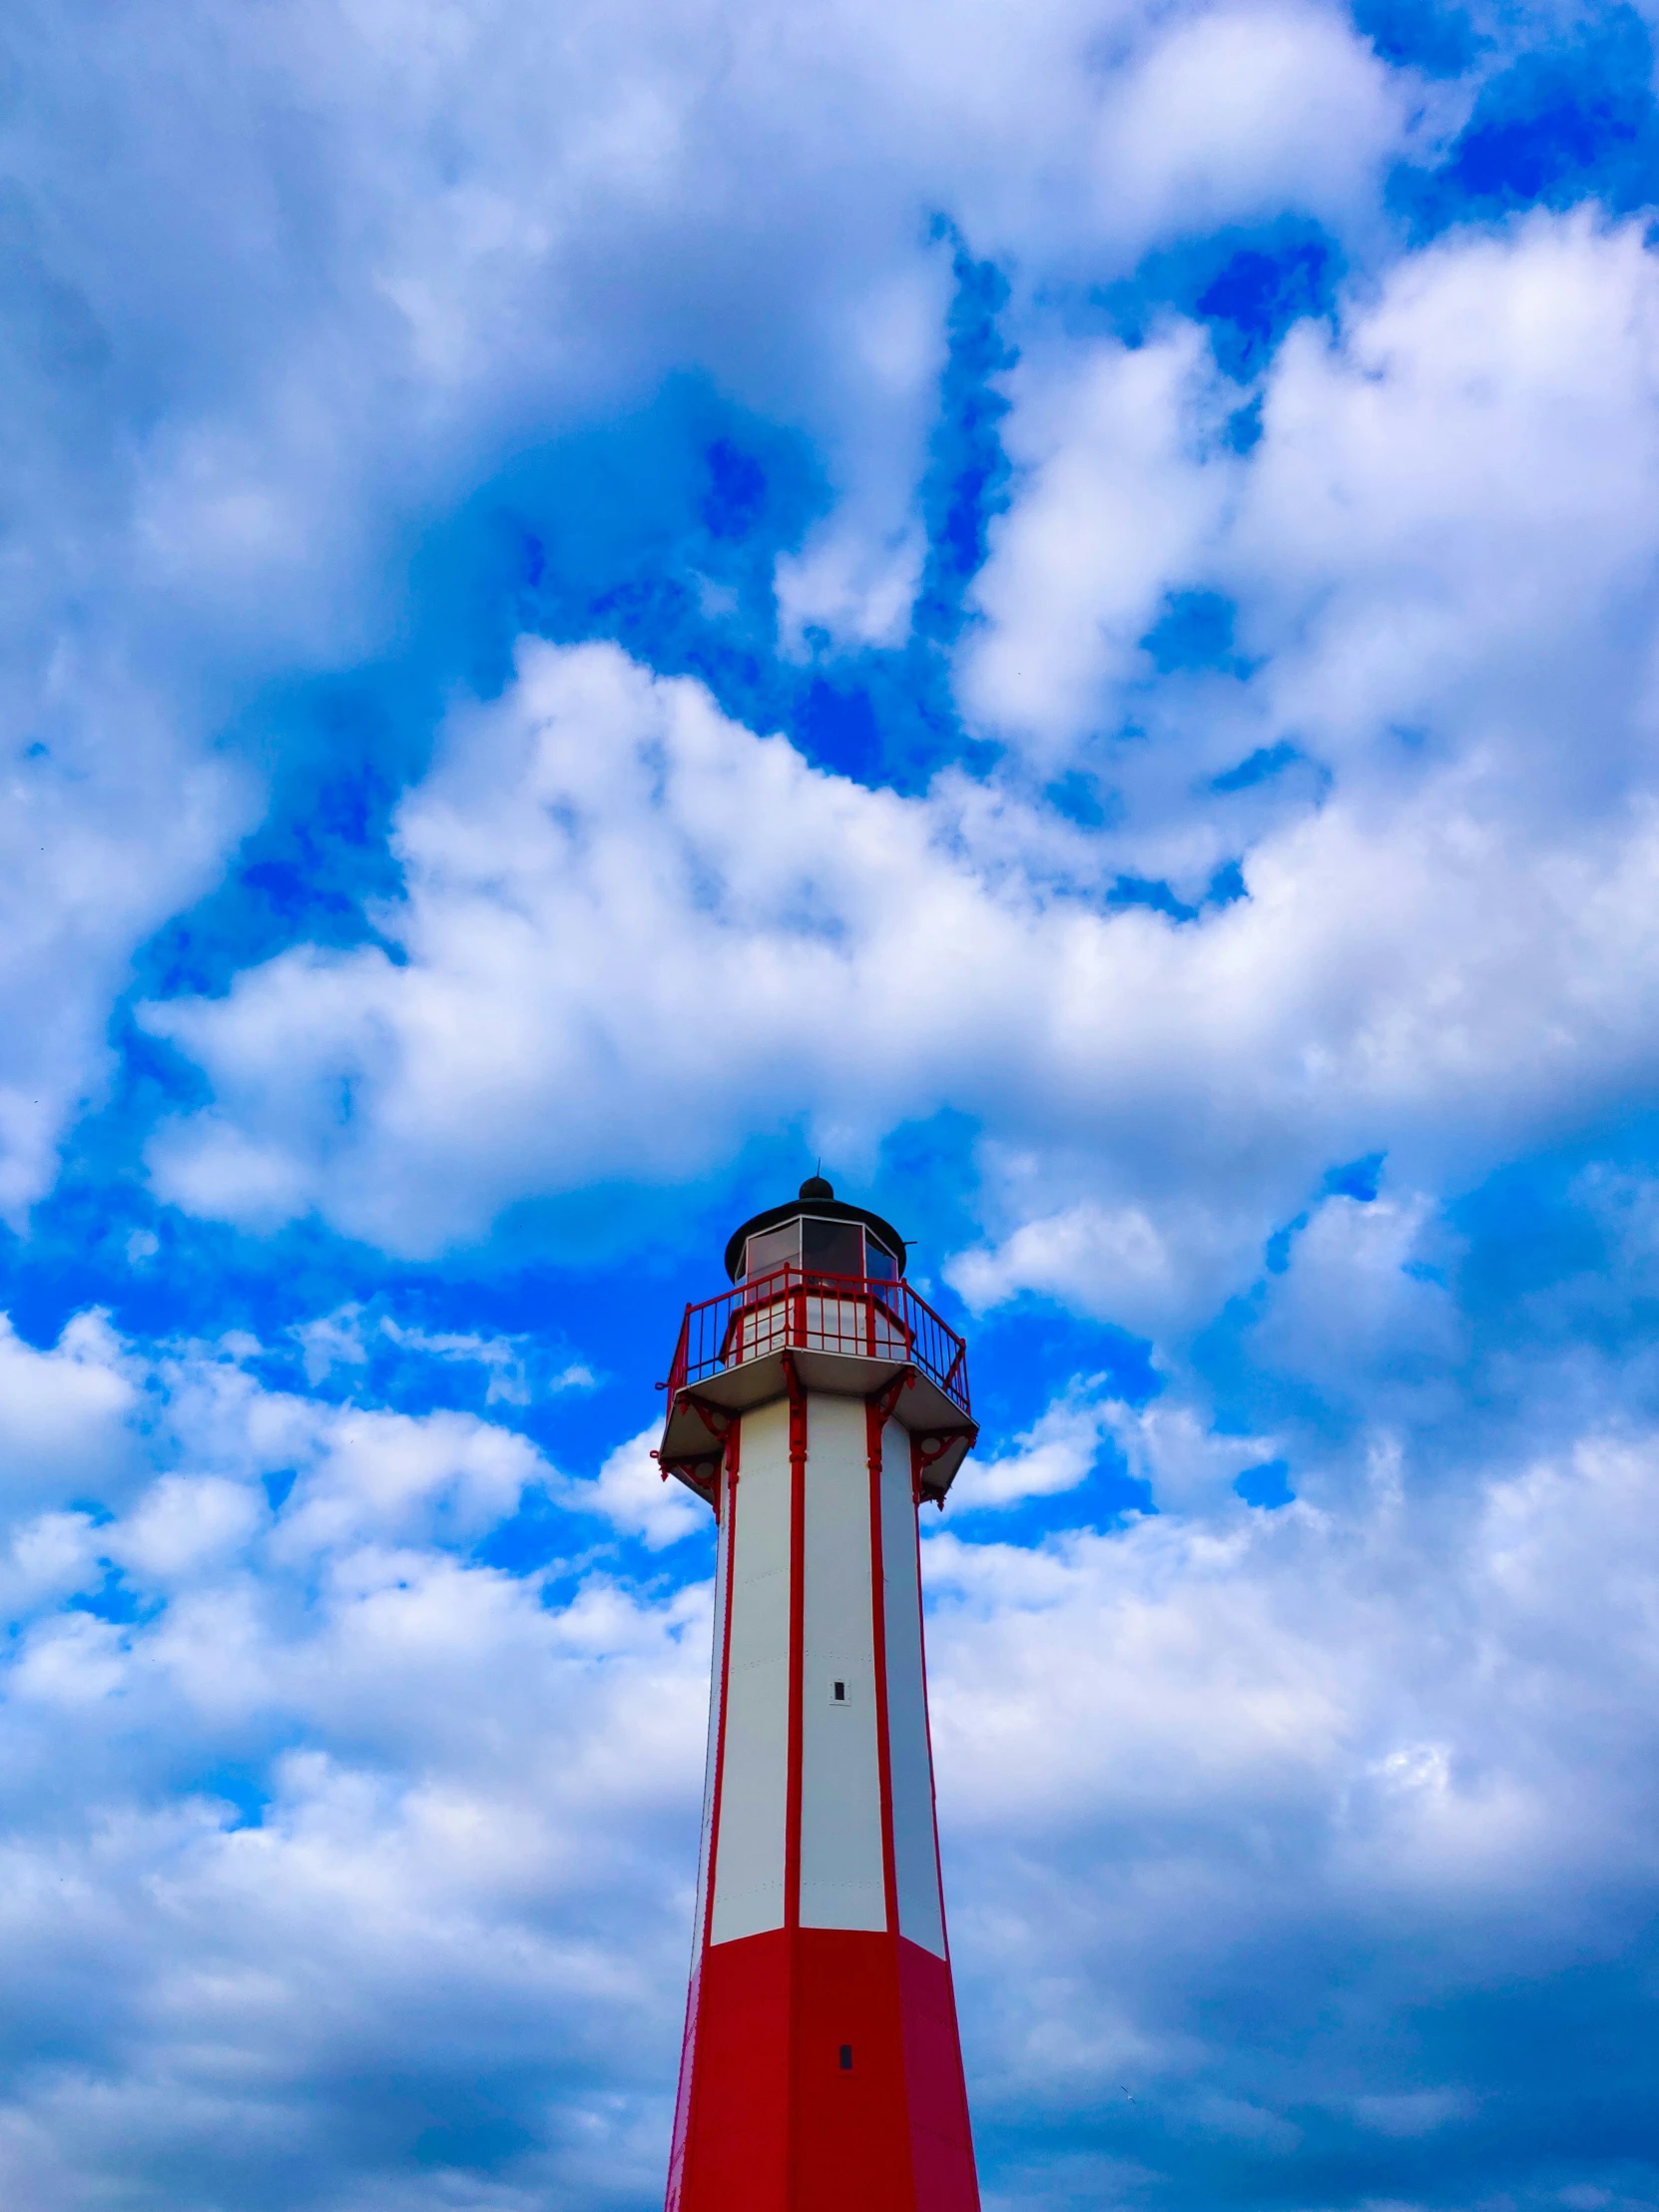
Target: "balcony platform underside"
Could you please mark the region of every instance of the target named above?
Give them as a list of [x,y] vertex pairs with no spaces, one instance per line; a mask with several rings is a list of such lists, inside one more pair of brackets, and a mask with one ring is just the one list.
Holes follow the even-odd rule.
[[[868,1356],[801,1347],[787,1353],[781,1349],[722,1369],[677,1393],[669,1410],[658,1461],[705,1497],[721,1450],[716,1432],[725,1416],[739,1414],[788,1395],[785,1357],[793,1360],[800,1382],[807,1391],[870,1399],[888,1387],[898,1376],[909,1376],[892,1408],[892,1416],[913,1435],[937,1441],[938,1449],[921,1474],[922,1493],[941,1501],[978,1432],[975,1422],[929,1378],[901,1358]],[[698,1402],[711,1410],[706,1420]]]

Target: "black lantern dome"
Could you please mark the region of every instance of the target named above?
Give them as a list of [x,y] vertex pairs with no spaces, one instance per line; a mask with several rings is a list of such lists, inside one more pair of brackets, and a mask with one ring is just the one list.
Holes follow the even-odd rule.
[[798,1197],[754,1216],[735,1232],[726,1248],[725,1265],[730,1280],[737,1282],[787,1264],[831,1277],[897,1280],[903,1276],[905,1244],[890,1224],[873,1212],[835,1199],[832,1185],[820,1174],[802,1183]]

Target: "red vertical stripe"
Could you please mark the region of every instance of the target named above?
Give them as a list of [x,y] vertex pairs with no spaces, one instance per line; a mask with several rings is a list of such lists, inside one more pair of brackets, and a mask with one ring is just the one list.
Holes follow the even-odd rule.
[[882,1854],[886,1929],[890,1936],[898,1933],[896,1864],[893,1822],[885,1626],[884,1544],[881,1489],[885,1411],[884,1398],[866,1402],[866,1441],[870,1499],[872,1639]]
[[785,1926],[791,1930],[800,1926],[801,1841],[804,1716],[803,1709],[804,1667],[805,1495],[808,1441],[806,1393],[799,1381],[793,1359],[785,1355],[784,1366],[789,1388],[790,1425],[789,1430],[791,1497],[789,1619],[789,1704],[785,1866]]
[[[808,1446],[808,1398],[799,1379],[794,1359],[786,1353],[783,1364],[789,1389],[791,1498],[789,1629],[789,1709],[785,1871],[785,1929],[792,1941],[800,1935],[801,1851],[803,1803],[804,1717],[805,1574],[806,1553],[805,1500]],[[790,2085],[786,2168],[793,2194],[802,2149],[798,2076],[802,2037],[799,1977],[791,1976],[787,2046],[787,2075]]]
[[719,1844],[728,1714],[741,1433],[741,1420],[734,1420],[729,1429],[726,1444],[725,1512],[722,1517],[721,1536],[725,1551],[724,1616],[721,1631],[720,1701],[715,1750],[715,1776],[711,1807],[710,1852],[701,1942],[707,1950],[712,1923]]
[[[942,1864],[939,1850],[936,1799],[936,1780],[931,1739],[925,1648],[925,1622],[919,1566],[919,1527],[912,1533],[917,1549],[916,1591],[918,1642],[921,1664],[924,1726],[926,1735],[930,1809],[932,1821],[935,1879],[938,1889],[941,1925],[947,1967],[949,1962],[948,1925],[943,1912]],[[919,1499],[921,1447],[917,1439],[911,1437],[912,1488]]]

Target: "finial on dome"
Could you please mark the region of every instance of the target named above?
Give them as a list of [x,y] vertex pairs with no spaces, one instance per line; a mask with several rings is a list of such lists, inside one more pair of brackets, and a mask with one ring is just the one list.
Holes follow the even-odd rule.
[[799,1197],[802,1201],[821,1202],[832,1200],[834,1196],[832,1185],[819,1173],[809,1178],[800,1186]]

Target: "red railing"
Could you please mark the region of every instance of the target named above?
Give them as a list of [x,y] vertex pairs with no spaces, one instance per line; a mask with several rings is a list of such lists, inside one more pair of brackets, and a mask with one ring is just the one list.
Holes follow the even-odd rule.
[[970,1417],[964,1342],[904,1282],[812,1273],[792,1264],[701,1303],[688,1306],[667,1387],[670,1396],[723,1371],[786,1349],[811,1350],[908,1362],[928,1377]]

